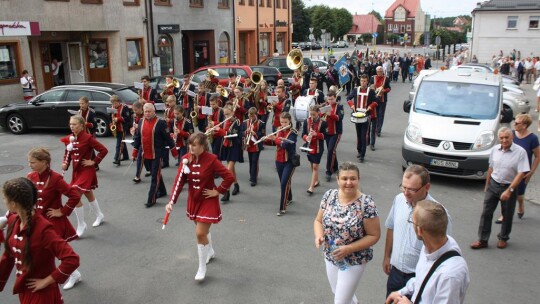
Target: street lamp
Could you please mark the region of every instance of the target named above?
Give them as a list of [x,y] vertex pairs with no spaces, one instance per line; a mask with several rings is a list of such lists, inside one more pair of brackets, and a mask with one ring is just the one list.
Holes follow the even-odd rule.
[[321,29],[321,38],[323,45],[323,52],[321,53],[326,54],[326,51],[328,48],[326,44],[326,39],[325,35],[326,29]]

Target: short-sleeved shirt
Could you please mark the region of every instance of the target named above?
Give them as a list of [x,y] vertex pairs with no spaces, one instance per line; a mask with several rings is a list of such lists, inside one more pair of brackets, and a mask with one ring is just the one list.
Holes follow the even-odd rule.
[[528,158],[529,166],[531,166],[532,162],[532,160],[533,150],[539,147],[539,140],[537,136],[533,133],[531,133],[525,137],[520,139],[516,135],[515,131],[513,131],[514,135],[513,140],[514,143],[520,146],[525,149]]
[[[328,241],[333,240],[334,244],[338,246],[348,245],[362,238],[366,235],[363,220],[378,217],[378,212],[375,203],[370,195],[362,194],[353,202],[347,205],[342,206],[339,201],[337,189],[331,189],[326,192],[323,197],[320,206],[324,211],[322,220],[325,238],[325,244],[324,253],[326,259],[336,265],[337,263],[332,256]],[[358,265],[370,261],[373,257],[373,252],[372,248],[367,248],[345,257],[346,263],[350,265]]]
[[531,169],[530,168],[526,152],[522,147],[516,144],[511,145],[508,150],[503,151],[500,144],[499,144],[492,148],[489,160],[489,165],[493,170],[491,176],[496,182],[504,184],[510,184],[518,173],[527,172]]

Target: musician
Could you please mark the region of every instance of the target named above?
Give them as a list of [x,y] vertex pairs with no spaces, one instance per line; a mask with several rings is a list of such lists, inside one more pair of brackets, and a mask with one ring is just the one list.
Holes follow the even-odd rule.
[[294,79],[294,83],[291,83],[289,86],[290,98],[292,102],[293,107],[294,105],[297,97],[299,97],[301,93],[302,89],[301,81],[302,77],[300,69],[298,69],[294,71],[292,78]]
[[371,145],[371,149],[375,151],[375,140],[374,136],[377,121],[376,116],[377,100],[375,91],[368,87],[368,75],[360,75],[360,86],[354,89],[348,97],[347,102],[353,112],[362,112],[367,116],[365,122],[361,123],[355,123],[358,157],[363,164],[367,146],[367,141],[369,129],[371,129],[372,135],[373,137],[370,136]]
[[143,107],[144,115],[143,119],[139,121],[138,127],[134,137],[133,147],[141,154],[146,167],[151,168],[151,183],[146,204],[144,205],[148,208],[156,204],[156,199],[167,195],[161,172],[162,159],[164,155],[168,153],[167,146],[170,149],[175,159],[177,158],[177,152],[175,148],[175,144],[167,130],[166,124],[164,120],[157,117],[155,111],[154,105],[146,103]]
[[233,106],[234,116],[242,123],[247,112],[251,106],[251,105],[248,100],[244,97],[244,92],[241,87],[237,87],[233,89],[234,95],[234,97],[230,101]]
[[327,86],[327,90],[329,90],[331,86],[337,86],[339,83],[339,77],[338,72],[335,68],[334,70],[334,65],[333,63],[329,63],[329,65],[325,75],[326,82]]
[[179,91],[179,102],[182,106],[184,110],[185,113],[190,113],[193,111],[194,105],[194,97],[190,96],[187,91],[195,92],[195,84],[190,80],[192,80],[189,74],[184,74],[183,76],[183,80],[184,82],[182,86]]
[[210,99],[210,105],[212,109],[212,115],[208,115],[208,123],[205,132],[209,132],[210,142],[212,149],[212,153],[219,157],[221,153],[220,153],[222,145],[222,138],[220,137],[214,138],[214,132],[215,134],[214,126],[216,126],[225,120],[225,116],[222,108],[218,106],[217,101],[218,100],[217,96],[212,96]]
[[146,103],[147,102],[154,104],[155,104],[157,92],[156,89],[152,88],[150,85],[150,78],[148,75],[144,75],[140,79],[143,85],[143,89],[139,91],[140,98]]
[[129,156],[127,148],[123,140],[125,140],[126,134],[129,129],[131,124],[131,120],[130,111],[128,107],[120,101],[118,95],[113,95],[109,98],[112,105],[112,108],[116,110],[111,116],[112,123],[111,124],[111,128],[116,128],[116,131],[113,131],[113,137],[116,137],[116,146],[113,164],[120,166],[120,162],[125,160],[129,160]]
[[209,100],[207,103],[207,99],[206,95],[210,95],[204,92],[204,90],[199,90],[196,98],[197,102],[196,106],[195,104],[195,109],[198,114],[197,118],[197,128],[198,128],[200,132],[205,132],[207,125],[207,119],[206,115],[202,113],[202,107],[204,106],[208,106],[210,105]]
[[[219,98],[217,99],[219,108],[220,107],[222,107],[230,100],[229,97],[234,97],[230,95],[229,94],[229,93],[226,88],[225,89],[222,85],[218,85],[216,88],[216,92],[220,94],[216,96]],[[232,93],[233,93],[232,89],[231,92]],[[227,94],[227,98],[226,96]]]
[[262,120],[258,119],[257,112],[256,108],[253,107],[248,110],[248,119],[243,122],[241,129],[243,136],[243,148],[247,150],[249,162],[249,167],[250,183],[251,187],[256,186],[258,178],[259,164],[259,159],[260,153],[262,146],[262,142],[255,144],[258,139],[262,138],[265,133],[265,124]]
[[182,106],[175,106],[174,111],[175,121],[174,119],[173,135],[174,135],[173,139],[175,142],[175,147],[178,152],[178,161],[176,166],[179,166],[181,157],[187,153],[187,140],[191,134],[195,133],[194,132],[191,120],[184,117],[185,111]]
[[[268,118],[268,111],[267,107],[268,105],[267,98],[269,95],[269,88],[267,83],[265,80],[261,80],[260,84],[258,88],[254,93],[253,96],[254,101],[253,104],[257,111],[257,118],[262,121],[266,125]],[[264,134],[266,132],[263,130]]]
[[[164,113],[164,120],[166,123],[166,129],[167,131],[170,135],[172,137],[174,130],[174,111],[176,104],[176,98],[173,96],[168,96],[166,100],[166,107]],[[169,153],[165,153],[163,156],[163,161],[162,168],[166,168],[169,167]]]
[[331,111],[323,116],[327,124],[327,132],[325,139],[327,149],[326,180],[330,182],[332,174],[336,173],[339,166],[337,156],[337,148],[343,129],[342,123],[344,114],[343,105],[337,103],[336,96],[336,92],[330,90],[327,95],[327,105],[331,106]]
[[348,56],[346,59],[347,74],[348,73],[350,78],[348,82],[345,84],[345,88],[348,96],[350,94],[351,90],[355,85],[355,81],[356,71],[353,64],[352,64],[350,59]]
[[312,72],[310,78],[311,79],[315,78],[317,81],[317,89],[321,91],[323,91],[323,83],[326,83],[325,74],[320,73],[320,71],[319,67],[315,66],[313,74]]
[[239,77],[238,80],[238,84],[237,81],[237,75],[233,72],[232,72],[228,74],[229,80],[227,84],[227,88],[228,88],[232,91],[235,87],[240,86],[241,86],[241,82]]
[[315,102],[319,105],[321,105],[325,103],[324,93],[320,90],[317,88],[318,84],[318,82],[316,78],[311,78],[309,81],[309,88],[305,90],[302,92],[302,96],[314,96]]
[[79,100],[80,109],[78,111],[78,115],[80,115],[85,121],[85,131],[95,137],[95,133],[97,128],[96,114],[94,110],[95,109],[90,108],[89,105],[89,100],[86,96],[82,96]]
[[369,83],[373,90],[378,90],[376,89],[382,88],[377,96],[378,100],[377,99],[378,104],[377,109],[377,125],[376,132],[377,136],[381,136],[381,132],[384,120],[385,113],[388,95],[391,90],[390,83],[390,79],[384,75],[384,72],[382,66],[377,66],[376,71],[377,74],[374,76],[372,76]]
[[[213,134],[214,140],[221,138],[221,145],[219,157],[218,157],[220,161],[227,161],[227,169],[234,175],[234,183],[232,195],[237,195],[239,192],[239,185],[237,179],[235,168],[235,163],[237,162],[244,163],[243,157],[242,142],[240,129],[241,127],[241,121],[237,118],[235,116],[233,112],[233,105],[229,103],[222,108],[225,118],[225,122],[220,126],[216,127]],[[228,190],[220,201],[227,202],[230,198],[230,193]],[[235,87],[235,91],[239,90]]]
[[176,88],[173,79],[174,81],[174,76],[172,75],[166,75],[165,78],[165,82],[166,80],[165,86],[163,92],[161,92],[162,101],[165,102],[168,96],[174,96],[175,101],[178,95],[178,88]]
[[313,72],[313,65],[307,66],[309,65],[304,65],[303,68],[303,79],[302,84],[301,91],[308,89],[309,85],[309,80],[311,79],[311,75]]
[[315,187],[319,186],[319,176],[318,171],[321,158],[324,151],[324,139],[327,128],[327,124],[320,117],[319,105],[310,106],[309,112],[309,116],[303,125],[302,138],[305,142],[304,147],[311,150],[307,151],[307,158],[310,163],[312,174],[310,185],[307,191],[308,195],[312,195]]
[[[182,158],[189,160],[187,167],[190,173],[182,173],[182,167],[179,168],[172,190],[170,200],[166,207],[166,211],[170,213],[180,194],[185,183],[188,182],[188,193],[186,213],[189,219],[195,222],[197,242],[199,265],[195,280],[200,281],[204,280],[206,272],[206,264],[213,258],[215,253],[212,244],[210,232],[211,225],[221,222],[222,216],[218,200],[218,195],[226,193],[234,180],[233,175],[221,163],[216,156],[208,152],[208,146],[207,137],[202,133],[197,133],[191,135],[188,141],[189,145],[189,153]],[[214,182],[216,174],[224,179],[217,188]]]
[[280,127],[276,133],[268,135],[265,140],[264,143],[268,145],[274,145],[277,147],[275,159],[275,162],[278,175],[280,181],[281,193],[279,205],[279,209],[277,216],[285,215],[287,206],[292,203],[292,196],[291,183],[295,168],[290,160],[296,155],[296,144],[298,132],[292,126],[292,121],[290,113],[286,112],[282,112],[280,115]]
[[[84,119],[78,115],[70,117],[69,127],[73,133],[61,139],[66,146],[62,168],[64,172],[68,169],[71,162],[73,162],[72,179],[70,183],[71,187],[76,188],[80,195],[84,194],[88,201],[91,208],[96,215],[96,219],[92,225],[94,227],[100,226],[104,219],[104,215],[101,211],[99,204],[93,192],[98,186],[98,183],[95,166],[104,159],[108,152],[107,148],[103,145],[94,137],[84,131]],[[84,209],[81,200],[75,209],[78,225],[77,230],[77,234],[80,238],[86,229],[87,225],[84,218]],[[93,157],[94,150],[99,152]],[[72,136],[74,141],[69,141]]]
[[[138,150],[134,148],[132,151],[132,159],[136,159],[136,174],[132,181],[136,184],[142,182],[140,178],[142,171],[144,165],[146,172],[145,176],[151,176],[150,169],[145,164],[142,158],[142,153],[138,153]],[[134,113],[133,118],[133,125],[130,131],[130,135],[134,136],[138,128],[139,123],[143,117],[143,103],[137,101],[132,104],[132,109]]]
[[276,96],[278,96],[278,102],[272,104],[273,118],[272,131],[275,132],[281,125],[280,121],[281,119],[281,113],[286,112],[288,113],[290,109],[291,105],[291,100],[286,98],[285,90],[285,86],[277,86],[275,89]]

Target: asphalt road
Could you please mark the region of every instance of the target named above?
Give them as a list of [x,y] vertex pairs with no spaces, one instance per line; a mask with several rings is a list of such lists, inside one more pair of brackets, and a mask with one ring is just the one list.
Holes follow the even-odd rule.
[[[322,181],[312,198],[306,195],[310,174],[305,155],[293,178],[294,203],[285,216],[277,217],[279,195],[278,180],[273,164],[274,149],[270,146],[261,155],[259,185],[250,188],[248,181],[248,163],[238,164],[237,169],[241,192],[222,207],[223,221],[211,228],[217,258],[209,264],[206,281],[198,285],[193,278],[197,270],[197,255],[193,224],[184,216],[186,193],[182,193],[166,229],[160,230],[166,199],[160,199],[154,208],[144,208],[149,184],[148,178],[138,185],[132,183],[134,168],[127,172],[128,163],[114,168],[111,154],[106,157],[98,174],[100,186],[96,194],[105,215],[105,222],[100,228],[89,228],[82,239],[71,243],[81,258],[82,282],[73,289],[63,292],[65,302],[85,304],[106,303],[331,303],[333,298],[326,276],[321,251],[315,250],[313,238],[313,221],[324,191],[336,187],[336,182]],[[540,227],[540,208],[527,202],[524,220],[516,219],[508,248],[502,251],[494,246],[499,225],[494,225],[489,249],[476,252],[469,249],[468,244],[475,240],[483,199],[483,182],[434,177],[430,194],[447,207],[453,219],[453,236],[460,245],[470,270],[471,282],[466,299],[466,303],[536,303],[537,274],[540,269],[540,243],[537,232]],[[410,84],[392,83],[385,125],[375,152],[367,151],[365,164],[360,164],[362,192],[373,195],[383,224],[401,180],[401,142],[408,115],[402,111],[402,102],[407,96]],[[57,140],[66,132],[34,132],[18,136],[0,132],[0,183],[11,178],[25,175],[28,171],[25,154],[32,146],[47,146],[54,156],[53,167],[59,171],[64,146]],[[362,303],[384,303],[386,276],[382,271],[385,229],[380,239],[374,247],[374,258],[368,265],[356,294]],[[346,121],[344,134],[338,148],[338,160],[356,161],[354,129],[351,123]],[[0,304],[18,303],[17,297],[11,295],[14,273],[0,295]],[[164,169],[164,178],[169,190],[176,172],[175,167]],[[531,184],[533,194],[538,192],[538,174]],[[86,220],[90,225],[94,219],[86,203]],[[108,138],[101,141],[112,151],[114,142]],[[0,212],[6,211],[2,203]]]

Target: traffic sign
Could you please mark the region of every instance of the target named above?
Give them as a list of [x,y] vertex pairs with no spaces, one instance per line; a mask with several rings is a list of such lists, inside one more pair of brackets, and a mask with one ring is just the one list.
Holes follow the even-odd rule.
[[378,36],[378,33],[376,32],[375,32],[371,35],[375,38],[379,37]]
[[316,37],[312,34],[310,34],[309,37],[310,40],[314,40],[315,38]]

